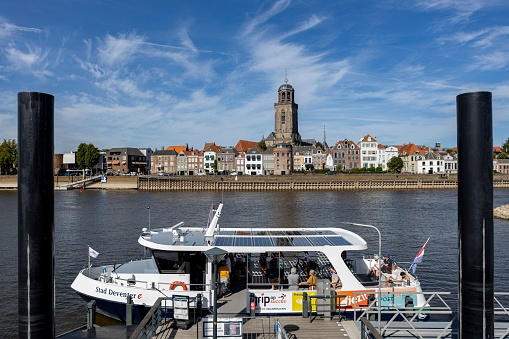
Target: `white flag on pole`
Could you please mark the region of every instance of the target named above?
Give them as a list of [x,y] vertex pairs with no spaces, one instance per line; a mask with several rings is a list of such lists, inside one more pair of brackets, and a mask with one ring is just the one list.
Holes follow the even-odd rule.
[[99,254],[100,253],[96,251],[89,246],[89,256],[94,258],[98,258],[97,257]]

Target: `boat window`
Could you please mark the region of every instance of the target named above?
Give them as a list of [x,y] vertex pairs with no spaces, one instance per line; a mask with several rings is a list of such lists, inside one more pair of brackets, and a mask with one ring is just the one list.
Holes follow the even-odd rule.
[[186,256],[184,252],[173,252],[153,250],[153,255],[158,267],[159,271],[162,273],[188,273],[186,269]]

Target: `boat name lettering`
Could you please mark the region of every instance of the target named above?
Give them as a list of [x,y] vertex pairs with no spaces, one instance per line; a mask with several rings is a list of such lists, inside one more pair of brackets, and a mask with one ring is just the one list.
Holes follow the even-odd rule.
[[355,296],[348,296],[345,298],[346,304],[347,305],[361,304],[363,302],[368,300],[368,294],[359,294]]
[[115,291],[115,290],[97,287],[96,288],[96,293],[99,293],[106,294],[123,298],[127,298],[128,294],[129,295],[134,299],[135,298],[141,299],[142,298],[142,294],[132,294],[124,292]]
[[257,297],[256,302],[257,305],[262,305],[263,303],[263,307],[266,307],[267,304],[286,303],[286,294],[282,294],[279,296],[266,296],[262,294],[262,296]]

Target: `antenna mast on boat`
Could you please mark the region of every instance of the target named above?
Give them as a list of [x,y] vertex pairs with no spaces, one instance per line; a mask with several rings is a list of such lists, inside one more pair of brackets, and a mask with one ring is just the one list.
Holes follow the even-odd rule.
[[222,210],[223,205],[222,201],[216,210],[212,219],[209,224],[205,234],[205,239],[208,244],[212,244],[211,243],[214,237],[214,233],[216,228],[217,227],[219,218]]

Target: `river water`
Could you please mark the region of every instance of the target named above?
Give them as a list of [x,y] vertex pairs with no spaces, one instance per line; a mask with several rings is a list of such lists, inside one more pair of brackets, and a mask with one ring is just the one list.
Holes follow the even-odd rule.
[[[407,268],[427,238],[431,237],[426,250],[423,263],[418,266],[417,274],[425,291],[446,291],[452,293],[452,303],[456,300],[458,284],[457,229],[457,190],[401,191],[339,191],[247,192],[158,192],[87,190],[81,193],[76,191],[55,191],[55,239],[56,333],[59,334],[83,324],[86,320],[86,303],[69,288],[78,271],[87,266],[88,244],[101,254],[92,263],[96,265],[118,263],[142,257],[143,249],[136,241],[143,227],[148,227],[149,221],[152,228],[170,226],[182,221],[194,226],[206,226],[209,208],[223,199],[225,203],[220,221],[222,227],[297,227],[338,226],[343,221],[375,225],[382,232],[382,252],[389,251],[393,260]],[[0,308],[0,332],[3,338],[16,338],[18,333],[17,282],[17,191],[0,191],[0,228],[3,233],[0,239],[0,282],[3,304]],[[495,220],[495,292],[509,292],[509,248],[506,244],[509,234],[509,221]],[[363,254],[378,253],[378,235],[374,229],[342,225],[363,236],[370,249]],[[494,207],[509,203],[509,189],[496,189],[494,193]]]

